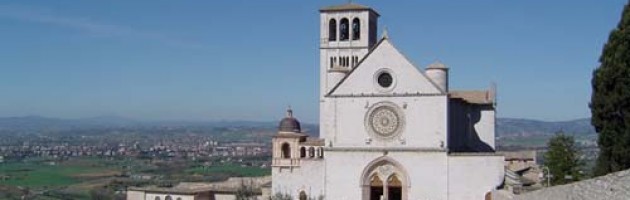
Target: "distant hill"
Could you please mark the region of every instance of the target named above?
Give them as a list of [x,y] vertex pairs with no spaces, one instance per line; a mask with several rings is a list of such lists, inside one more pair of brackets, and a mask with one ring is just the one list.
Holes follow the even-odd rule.
[[596,134],[594,127],[590,124],[590,118],[579,119],[567,121],[548,122],[544,121],[526,119],[508,118],[497,118],[497,136],[523,136],[546,135],[552,135],[559,131],[562,131],[569,134],[581,135]]
[[[174,120],[168,121],[141,121],[115,116],[102,116],[89,118],[75,119],[66,119],[52,118],[37,116],[26,116],[22,117],[0,117],[0,134],[24,134],[46,132],[52,131],[57,132],[72,132],[78,130],[95,130],[125,128],[144,128],[167,127],[185,127],[218,128],[254,128],[273,131],[277,129],[278,122],[226,120],[216,121],[178,121]],[[302,123],[302,130],[308,134],[313,136],[317,136],[319,132],[319,126],[315,124],[310,124]]]
[[111,116],[107,116],[78,119],[66,119],[50,118],[38,116],[27,116],[23,117],[8,117],[0,118],[0,131],[4,131],[8,130],[15,131],[35,131],[44,129],[51,130],[58,130],[82,128],[101,128],[118,127],[138,125],[140,122],[133,120],[120,117]]
[[[42,130],[61,130],[84,129],[114,128],[135,127],[177,126],[206,127],[253,127],[270,129],[271,130],[276,128],[278,122],[250,121],[142,121],[114,116],[106,116],[78,119],[65,119],[51,118],[36,116],[26,116],[24,117],[6,117],[0,118],[0,132],[36,132]],[[567,133],[582,135],[583,134],[595,134],[594,128],[591,126],[589,118],[566,121],[550,122],[536,120],[512,118],[497,118],[497,136],[519,136],[550,135],[561,130]],[[303,124],[303,130],[312,135],[317,135],[319,131],[318,125],[314,124]]]

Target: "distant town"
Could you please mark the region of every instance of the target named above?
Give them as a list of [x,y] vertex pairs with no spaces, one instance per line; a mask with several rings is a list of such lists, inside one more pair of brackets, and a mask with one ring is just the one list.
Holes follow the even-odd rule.
[[[0,174],[1,194],[17,197],[22,196],[26,192],[32,196],[70,196],[77,199],[87,199],[97,195],[105,196],[110,195],[124,197],[123,193],[130,187],[153,185],[172,185],[186,181],[222,181],[232,177],[262,177],[271,175],[271,138],[277,131],[276,123],[270,122],[178,122],[140,123],[132,120],[116,119],[69,120],[35,117],[22,117],[20,118],[0,118],[0,124],[4,124],[0,133],[3,138],[0,142]],[[535,159],[537,165],[543,164],[542,154],[546,149],[546,141],[559,130],[574,135],[582,147],[584,159],[590,162],[597,156],[594,132],[590,126],[580,126],[587,119],[565,122],[547,122],[517,119],[499,119],[497,142],[498,150],[514,152],[525,151],[534,152],[529,154],[512,154],[506,157],[506,163],[514,163],[519,160],[531,163]],[[305,132],[311,134],[319,132],[316,125],[304,124]]]

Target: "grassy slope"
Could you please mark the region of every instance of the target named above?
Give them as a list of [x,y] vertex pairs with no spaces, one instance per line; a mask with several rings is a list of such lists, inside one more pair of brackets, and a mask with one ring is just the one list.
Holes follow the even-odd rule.
[[206,167],[195,167],[187,170],[186,172],[194,174],[228,174],[232,176],[247,177],[254,177],[270,175],[272,170],[258,167],[244,167],[237,165],[229,164],[231,165],[226,165]]
[[80,182],[77,176],[82,174],[97,173],[111,171],[111,168],[96,165],[94,161],[86,160],[82,160],[79,162],[71,162],[61,163],[57,165],[52,165],[36,162],[4,163],[0,165],[0,175],[7,176],[4,180],[0,180],[0,184],[31,187],[38,187],[45,186],[50,187],[71,185]]

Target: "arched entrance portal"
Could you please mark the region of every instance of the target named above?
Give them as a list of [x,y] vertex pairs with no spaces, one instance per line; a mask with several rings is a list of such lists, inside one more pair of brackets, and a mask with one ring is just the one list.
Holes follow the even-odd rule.
[[388,157],[384,156],[373,161],[364,169],[361,184],[363,192],[362,199],[365,200],[407,200],[407,194],[409,187],[409,180],[406,172],[399,163]]

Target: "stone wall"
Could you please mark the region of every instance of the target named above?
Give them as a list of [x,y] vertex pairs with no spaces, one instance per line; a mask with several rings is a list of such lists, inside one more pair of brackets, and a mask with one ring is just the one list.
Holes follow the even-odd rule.
[[579,200],[625,200],[630,199],[630,170],[626,170],[620,172],[612,173],[607,175],[594,178],[565,185],[556,186],[518,195],[510,195],[503,192],[497,192],[493,194],[493,199],[500,200],[514,199],[515,200],[560,200],[564,199]]

